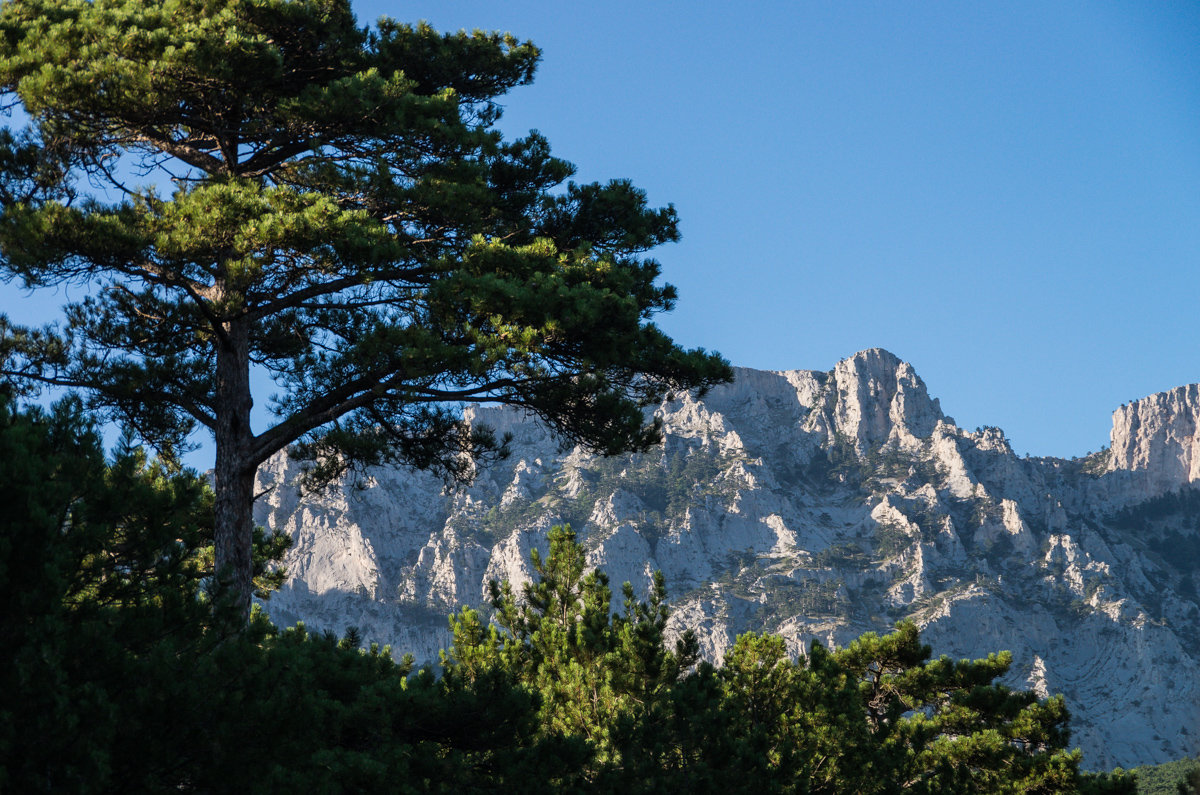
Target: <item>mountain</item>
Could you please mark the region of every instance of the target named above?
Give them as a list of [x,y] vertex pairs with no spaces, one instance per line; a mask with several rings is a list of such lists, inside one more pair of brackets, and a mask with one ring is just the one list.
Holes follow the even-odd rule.
[[1115,411],[1110,448],[1082,459],[1018,458],[998,427],[965,431],[946,416],[909,363],[875,348],[840,361],[831,372],[737,370],[735,382],[697,400],[685,395],[655,409],[665,426],[664,445],[647,454],[602,458],[562,446],[544,427],[506,408],[476,408],[470,420],[513,435],[511,458],[479,472],[472,486],[453,490],[426,473],[383,468],[348,478],[323,494],[302,498],[294,484],[301,465],[281,453],[260,470],[257,522],[292,535],[288,582],[265,606],[278,624],[302,620],[317,630],[358,626],[363,636],[430,661],[447,642],[446,615],[462,604],[480,605],[490,579],[527,580],[530,548],[542,545],[551,525],[568,522],[579,531],[593,565],[644,590],[656,568],[664,572],[672,597],[674,628],[696,630],[706,657],[719,661],[740,631],[767,630],[784,636],[793,654],[803,654],[813,639],[836,647],[867,631],[885,631],[902,617],[914,618],[937,653],[974,658],[1003,648],[1013,651],[1012,686],[1066,695],[1086,767],[1096,769],[1167,761],[1200,751],[1200,571],[1200,386],[1187,386],[1148,397]]

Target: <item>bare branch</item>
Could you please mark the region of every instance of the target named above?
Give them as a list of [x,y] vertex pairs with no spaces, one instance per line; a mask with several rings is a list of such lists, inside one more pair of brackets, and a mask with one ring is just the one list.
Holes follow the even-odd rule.
[[141,132],[131,138],[131,142],[147,144],[169,154],[173,157],[210,174],[223,174],[228,173],[225,165],[215,157],[184,143],[176,142],[168,136],[155,135],[147,132]]

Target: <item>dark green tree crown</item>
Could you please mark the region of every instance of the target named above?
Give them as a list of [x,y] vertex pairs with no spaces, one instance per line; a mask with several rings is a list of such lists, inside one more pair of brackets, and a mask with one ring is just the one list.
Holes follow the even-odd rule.
[[[579,186],[539,133],[508,142],[495,130],[500,95],[532,79],[539,52],[508,34],[437,32],[384,19],[372,28],[359,28],[347,2],[336,0],[9,0],[0,12],[0,83],[33,120],[29,129],[0,137],[0,272],[30,287],[86,283],[89,297],[68,306],[65,326],[35,331],[3,325],[0,366],[9,375],[87,389],[96,406],[116,414],[158,445],[178,446],[197,423],[214,429],[222,410],[216,353],[247,327],[249,365],[268,373],[279,390],[271,401],[279,422],[255,436],[247,455],[256,462],[298,439],[326,462],[394,460],[466,477],[471,458],[496,449],[501,441],[461,423],[461,406],[490,401],[517,405],[545,419],[566,438],[605,453],[646,447],[659,437],[642,408],[675,390],[706,387],[731,377],[719,356],[679,348],[649,321],[676,300],[672,286],[655,284],[661,267],[644,253],[679,236],[674,208],[649,208],[644,193],[625,180]],[[169,197],[136,181],[173,186]]]

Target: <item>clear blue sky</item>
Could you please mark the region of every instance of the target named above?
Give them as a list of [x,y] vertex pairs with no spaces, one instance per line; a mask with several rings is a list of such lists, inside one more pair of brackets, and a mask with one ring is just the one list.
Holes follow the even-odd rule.
[[1020,453],[1077,456],[1107,444],[1111,412],[1125,401],[1200,379],[1200,7],[1190,3],[1028,2],[983,3],[627,2],[580,4],[456,1],[429,5],[358,1],[359,18],[426,19],[438,29],[480,28],[510,31],[541,46],[544,58],[534,84],[509,94],[504,125],[512,134],[538,128],[587,181],[629,176],[658,204],[675,203],[682,220],[683,241],[656,252],[681,301],[660,324],[683,344],[717,349],[735,364],[769,369],[827,369],[856,350],[880,345],[912,363],[960,426],[999,425]]
[[[1200,6],[1185,3],[1031,2],[980,3],[616,2],[581,4],[458,0],[424,5],[360,0],[354,6],[364,24],[384,13],[404,21],[427,20],[439,29],[479,28],[510,31],[541,46],[544,57],[534,84],[509,94],[502,126],[514,137],[534,127],[547,135],[557,154],[577,164],[581,181],[629,177],[657,204],[674,203],[682,219],[683,241],[655,253],[681,297],[677,309],[658,322],[682,344],[718,350],[738,366],[823,369],[858,350],[879,345],[910,361],[960,426],[998,425],[1022,454],[1077,456],[1107,443],[1111,411],[1123,402],[1200,379],[1197,321],[1200,296]],[[41,297],[3,308],[20,320],[44,305]]]

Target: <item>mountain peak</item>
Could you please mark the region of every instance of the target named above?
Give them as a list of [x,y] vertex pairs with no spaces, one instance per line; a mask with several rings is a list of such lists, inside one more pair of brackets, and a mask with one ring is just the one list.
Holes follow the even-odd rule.
[[944,419],[939,402],[931,398],[924,383],[910,364],[880,347],[861,351],[837,363],[833,372],[833,383],[838,395],[833,418],[836,431],[851,440],[859,452],[889,443],[906,448],[931,435],[939,420]]

